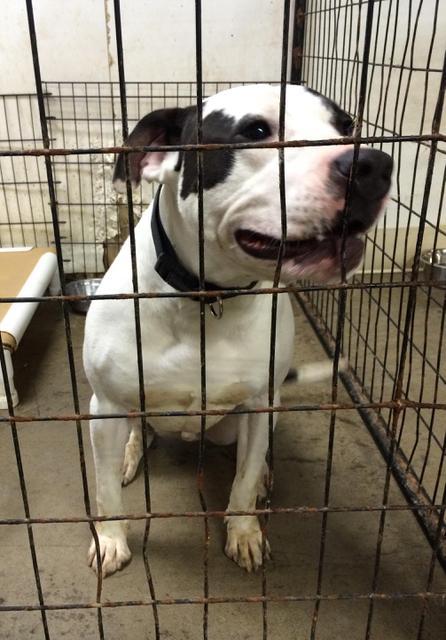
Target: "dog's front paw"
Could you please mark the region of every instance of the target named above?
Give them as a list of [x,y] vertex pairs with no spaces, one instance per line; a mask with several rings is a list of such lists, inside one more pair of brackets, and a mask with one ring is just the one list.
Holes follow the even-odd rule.
[[[121,569],[131,560],[131,552],[128,546],[125,535],[121,533],[110,533],[110,535],[98,531],[98,535],[101,558],[102,570],[102,576],[105,577],[112,574]],[[98,568],[96,546],[93,538],[88,553],[88,563],[97,574]]]
[[[226,555],[240,566],[249,572],[257,570],[263,564],[263,556],[262,552],[263,542],[263,538],[258,519],[256,516],[230,516],[227,520],[227,540],[225,550]],[[270,547],[267,539],[265,539],[265,560],[270,559]]]

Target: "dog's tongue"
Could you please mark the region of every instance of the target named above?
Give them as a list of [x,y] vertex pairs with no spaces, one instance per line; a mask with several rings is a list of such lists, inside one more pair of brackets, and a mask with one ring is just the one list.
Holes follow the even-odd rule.
[[[345,240],[344,247],[342,247],[342,239],[338,236],[334,235],[323,239],[312,238],[300,241],[286,241],[284,245],[283,260],[291,261],[302,266],[319,263],[324,260],[329,259],[340,263],[342,248],[344,249],[343,258],[346,270],[359,263],[362,257],[364,244],[362,239],[354,236],[348,236]],[[277,260],[279,252],[280,241],[271,237],[248,230],[239,229],[236,233],[236,240],[246,253],[257,258],[267,260]]]
[[[241,229],[236,232],[236,240],[246,253],[255,257],[268,260],[276,260],[279,253],[280,241],[265,235],[250,231]],[[303,259],[316,251],[320,251],[327,255],[335,256],[337,251],[335,238],[328,238],[320,240],[313,238],[308,240],[296,241],[284,241],[283,259]]]
[[299,264],[300,267],[306,267],[310,265],[315,265],[325,260],[329,260],[340,267],[342,262],[346,271],[350,271],[359,264],[363,256],[364,246],[364,242],[362,238],[354,236],[346,236],[344,244],[341,237],[334,236],[318,241],[316,239],[310,247],[310,241],[306,241],[305,247],[301,247],[299,251],[293,256],[289,256],[295,264]]

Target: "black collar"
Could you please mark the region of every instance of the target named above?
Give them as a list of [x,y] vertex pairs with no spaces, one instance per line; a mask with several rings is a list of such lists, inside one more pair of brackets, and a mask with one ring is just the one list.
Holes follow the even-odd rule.
[[[152,235],[157,257],[155,268],[156,272],[160,275],[163,280],[175,289],[182,292],[189,291],[200,291],[200,282],[198,278],[184,267],[180,262],[162,224],[161,220],[159,202],[161,185],[156,192],[153,204],[151,225]],[[213,297],[205,297],[205,303],[211,304],[223,299],[234,297],[239,294],[233,291],[241,288],[252,289],[258,282],[253,282],[245,287],[240,287],[224,288],[219,285],[212,282],[205,281],[204,285],[204,289],[208,291],[222,291],[221,295]],[[189,297],[197,302],[201,298],[194,296]]]

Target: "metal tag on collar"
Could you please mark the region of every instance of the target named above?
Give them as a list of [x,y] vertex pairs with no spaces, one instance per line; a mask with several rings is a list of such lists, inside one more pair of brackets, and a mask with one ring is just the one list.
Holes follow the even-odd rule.
[[[223,301],[221,297],[218,297],[216,301],[216,302],[209,303],[209,307],[211,312],[214,317],[214,318],[219,319],[222,317],[223,313]],[[219,304],[216,310],[214,306],[215,304]]]

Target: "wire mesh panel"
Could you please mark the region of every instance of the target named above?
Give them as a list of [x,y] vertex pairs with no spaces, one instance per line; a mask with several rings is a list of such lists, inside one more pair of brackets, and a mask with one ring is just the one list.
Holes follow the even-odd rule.
[[[440,129],[446,81],[440,2],[296,0],[292,36],[292,61],[288,61],[291,3],[284,1],[279,110],[276,141],[203,144],[203,101],[209,95],[244,82],[203,83],[201,1],[194,2],[196,77],[193,82],[126,82],[120,1],[113,0],[119,82],[42,82],[32,0],[26,2],[37,95],[2,96],[0,164],[5,214],[0,223],[1,246],[55,244],[62,295],[19,299],[60,305],[66,358],[63,367],[70,389],[59,412],[55,403],[31,413],[14,409],[0,336],[0,361],[9,407],[0,422],[10,429],[24,515],[0,519],[2,528],[26,528],[34,584],[33,601],[0,603],[0,615],[39,613],[42,638],[54,638],[52,615],[94,615],[93,638],[126,637],[118,616],[143,609],[144,638],[187,637],[185,631],[171,632],[168,610],[179,606],[191,616],[190,637],[301,638],[379,638],[392,627],[397,638],[440,638],[446,588],[439,569],[445,566],[446,434],[444,422],[446,373],[444,360],[445,290],[421,264],[423,250],[444,246],[444,183],[446,144]],[[277,150],[277,184],[281,233],[271,282],[265,286],[233,288],[238,296],[268,296],[270,317],[268,385],[259,405],[208,408],[209,322],[218,322],[222,311],[208,305],[210,299],[221,303],[226,291],[207,288],[205,265],[204,159],[207,152],[250,149]],[[143,289],[137,265],[135,226],[154,194],[151,185],[132,190],[129,170],[132,153],[173,150],[196,153],[198,290],[163,293]],[[286,183],[287,150],[303,147],[329,148],[347,144],[353,153],[341,222],[341,283],[321,285],[303,281],[285,287],[281,281],[289,223]],[[132,306],[132,334],[135,338],[134,376],[138,387],[138,402],[124,412],[102,412],[83,406],[89,390],[79,371],[79,338],[84,326],[69,314],[66,281],[74,275],[102,275],[128,237],[132,283],[128,291],[82,298],[127,300]],[[197,306],[198,400],[192,408],[161,411],[151,406],[145,370],[141,308],[153,299],[192,297]],[[208,420],[229,414],[263,418],[268,431],[266,498],[256,509],[224,510],[209,488],[215,452],[204,443]],[[117,421],[125,418],[142,425],[144,498],[138,511],[94,515],[91,507],[88,456],[83,425],[87,420]],[[80,511],[33,516],[21,443],[21,425],[74,427],[81,482]],[[281,405],[277,401],[275,381],[279,299],[290,294],[299,302],[302,327],[312,350],[310,326],[334,360],[330,388],[309,390]],[[385,151],[395,159],[395,183],[381,222],[367,238],[363,271],[347,281],[344,243],[361,148],[365,144]],[[164,493],[148,451],[151,418],[191,416],[200,421],[198,449],[194,452],[197,503],[193,507],[168,509],[152,487]],[[89,527],[98,568],[95,589],[81,602],[74,585],[67,598],[48,596],[42,578],[41,527]],[[330,97],[355,118],[352,135],[327,139],[286,140],[288,65],[292,80]],[[249,515],[261,517],[262,566],[259,577],[241,586],[234,576],[228,592],[222,576],[230,573],[215,562],[216,521]],[[143,581],[130,599],[121,596],[118,581],[106,592],[96,523],[124,520],[140,528]],[[129,146],[122,142],[143,115],[157,108],[196,105],[196,138],[192,144]],[[391,539],[398,547],[415,538],[406,519],[415,514],[432,548],[423,547],[423,577],[403,579],[410,562],[393,576]],[[188,544],[182,556],[194,556],[193,577],[176,570],[173,583],[168,581],[159,547],[184,527]],[[380,461],[371,448],[363,472],[353,466],[364,432],[361,417],[385,459]],[[277,480],[285,466],[296,461],[289,451],[318,440],[318,458],[298,458],[286,486]],[[127,188],[122,196],[111,185],[115,154],[123,152]],[[292,551],[279,547],[274,561],[268,564],[268,537],[278,530]],[[313,491],[299,493],[295,476],[304,484],[302,465],[310,464]],[[232,629],[229,618],[236,612],[250,619],[249,629]],[[287,425],[291,439],[282,441],[274,431],[275,418]],[[311,565],[303,583],[298,576],[300,565]],[[370,474],[371,492],[363,492],[364,475]],[[277,500],[272,492],[273,471],[279,486]],[[382,625],[391,610],[393,626]],[[358,577],[355,562],[367,569]],[[156,530],[168,522],[161,537]]]
[[[431,144],[415,139],[411,142],[379,143],[379,147],[391,153],[396,163],[395,182],[384,220],[367,240],[366,256],[362,271],[353,282],[377,284],[348,292],[344,308],[345,318],[341,339],[343,351],[348,354],[353,376],[346,382],[353,398],[382,403],[391,398],[426,402],[426,408],[417,407],[414,411],[402,411],[400,415],[382,408],[363,415],[372,434],[398,477],[405,493],[413,503],[430,505],[443,500],[445,440],[444,423],[434,406],[445,393],[444,363],[442,359],[445,309],[445,292],[433,286],[423,286],[423,279],[431,274],[420,265],[420,252],[445,246],[444,214],[445,143]],[[368,68],[368,86],[362,125],[363,135],[419,135],[439,131],[444,80],[444,41],[438,3],[414,2],[377,2],[367,58],[363,45],[363,26],[371,7],[364,3],[332,3],[328,6],[309,0],[305,13],[305,40],[300,71],[303,82],[331,97],[353,114],[357,113],[357,86],[365,64]],[[339,316],[339,292],[333,291],[301,296],[301,302],[327,348],[332,348]],[[425,513],[421,520],[437,549],[442,547],[441,511]],[[373,589],[377,583],[382,560],[382,539],[385,523],[384,513],[379,528]],[[367,629],[370,634],[373,609],[371,605]],[[386,483],[383,498],[384,505],[388,500],[388,487]]]
[[[34,245],[47,246],[51,237],[51,220],[44,216],[47,212],[48,196],[43,164],[40,158],[0,158],[0,178],[2,197],[2,216],[0,222],[0,246],[6,247],[13,246]],[[42,144],[36,98],[34,94],[9,95],[5,94],[0,97],[1,104],[0,133],[0,149],[14,148],[18,149]]]
[[[416,287],[370,287],[348,293],[342,349],[347,354],[363,393],[374,402],[383,402],[395,394],[401,367],[406,366],[401,390],[402,398],[435,404],[445,393],[445,364],[442,360],[445,304],[444,292],[435,287],[422,285],[426,274],[419,265],[420,251],[444,247],[446,230],[444,226],[445,142],[435,145],[435,162],[431,163],[430,144],[416,139],[412,142],[393,142],[376,145],[392,153],[396,163],[395,184],[382,222],[367,240],[365,261],[360,275],[353,280],[358,283],[413,283]],[[438,96],[444,74],[443,65],[444,45],[438,3],[409,2],[404,4],[376,2],[368,62],[368,85],[362,129],[364,135],[421,135],[438,129]],[[364,62],[362,27],[366,18],[366,3],[333,4],[322,8],[318,2],[308,2],[305,19],[306,37],[302,71],[304,82],[334,99],[354,114],[358,80]],[[412,467],[410,478],[434,504],[440,497],[438,492],[445,482],[444,457],[445,435],[443,420],[433,407],[403,413],[398,425],[397,441],[405,456],[406,471]],[[324,326],[327,335],[335,336],[338,292],[312,294],[308,299]],[[391,412],[381,409],[377,412],[388,436],[390,431]],[[407,364],[401,363],[401,353],[407,339]],[[412,297],[410,314],[408,318],[408,301]]]

